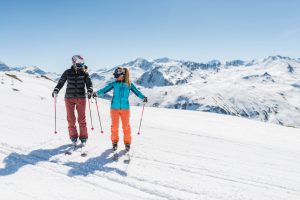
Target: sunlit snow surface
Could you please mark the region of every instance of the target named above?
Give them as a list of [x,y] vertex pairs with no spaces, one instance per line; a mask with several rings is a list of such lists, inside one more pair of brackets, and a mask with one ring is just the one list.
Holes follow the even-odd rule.
[[[0,189],[1,199],[9,200],[54,199],[70,199],[74,200],[89,199],[168,199],[172,200],[203,199],[245,200],[250,199],[300,200],[300,130],[268,123],[264,123],[237,117],[201,112],[146,107],[141,131],[141,135],[137,135],[141,107],[131,107],[131,118],[133,142],[131,154],[132,159],[129,165],[123,164],[121,155],[119,162],[112,162],[111,156],[109,102],[99,99],[100,112],[104,129],[103,136],[100,132],[95,103],[91,103],[95,131],[89,131],[88,147],[89,152],[88,156],[83,158],[78,151],[70,156],[63,155],[64,150],[69,147],[66,116],[63,98],[63,90],[59,95],[57,111],[58,134],[54,134],[54,110],[51,92],[55,84],[44,78],[10,71],[24,82],[21,82],[4,75],[3,84],[0,85]],[[89,115],[87,115],[88,128],[91,128]],[[119,151],[124,149],[121,141]]]

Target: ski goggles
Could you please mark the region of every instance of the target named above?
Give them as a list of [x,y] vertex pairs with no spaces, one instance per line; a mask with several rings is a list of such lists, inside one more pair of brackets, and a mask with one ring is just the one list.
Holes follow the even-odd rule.
[[116,69],[115,70],[113,74],[115,78],[118,78],[123,75],[123,77],[126,73],[126,72],[124,68],[120,68],[120,67]]
[[79,67],[84,67],[85,65],[85,63],[77,63],[75,64]]

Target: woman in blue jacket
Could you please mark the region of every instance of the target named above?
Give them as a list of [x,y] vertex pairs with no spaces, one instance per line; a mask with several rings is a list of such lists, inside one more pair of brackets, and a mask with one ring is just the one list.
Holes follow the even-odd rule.
[[127,151],[129,151],[131,142],[131,131],[129,117],[130,119],[130,111],[129,100],[128,100],[130,92],[131,91],[137,96],[145,102],[147,102],[147,97],[144,96],[136,87],[130,80],[129,71],[127,68],[118,67],[113,74],[116,80],[112,82],[107,85],[102,89],[101,89],[96,92],[96,96],[102,97],[103,95],[112,90],[113,90],[113,97],[111,103],[111,139],[113,146],[113,150],[117,149],[119,138],[118,134],[119,122],[120,117],[122,122],[122,127],[124,135],[124,143]]

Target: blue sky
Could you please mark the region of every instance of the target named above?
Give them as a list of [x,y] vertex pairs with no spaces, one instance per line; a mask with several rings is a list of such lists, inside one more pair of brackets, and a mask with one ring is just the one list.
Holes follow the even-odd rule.
[[0,60],[11,66],[38,65],[47,70],[60,72],[70,67],[72,54],[80,54],[85,57],[86,64],[92,68],[111,67],[141,57],[148,59],[164,57],[205,62],[214,59],[222,60],[262,58],[271,55],[278,54],[298,58],[300,46],[300,1],[294,0],[279,1],[271,0],[172,0],[46,0],[0,0]]

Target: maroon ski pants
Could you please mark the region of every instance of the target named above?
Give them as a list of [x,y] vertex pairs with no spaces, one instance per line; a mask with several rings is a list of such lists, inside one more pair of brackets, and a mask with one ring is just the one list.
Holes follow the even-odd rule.
[[79,126],[79,138],[82,139],[87,139],[88,137],[86,122],[86,117],[85,113],[86,107],[86,99],[84,98],[65,98],[65,102],[67,114],[68,128],[70,138],[78,138],[78,134],[76,124],[76,122],[75,107],[77,111],[77,118]]

